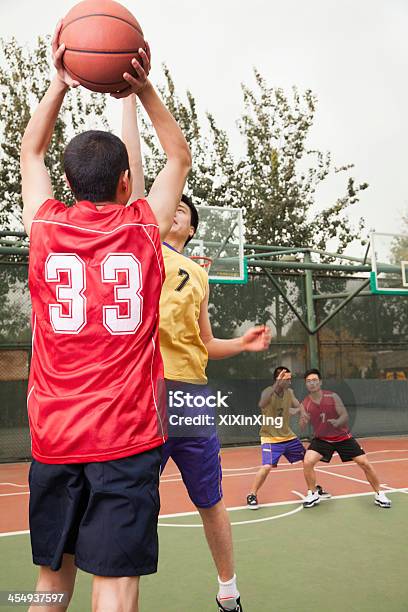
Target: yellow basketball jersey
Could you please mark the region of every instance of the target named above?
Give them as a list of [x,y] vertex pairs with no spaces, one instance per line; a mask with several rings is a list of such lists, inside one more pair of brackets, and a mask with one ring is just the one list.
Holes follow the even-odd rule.
[[199,318],[201,304],[205,297],[208,285],[208,276],[205,270],[189,258],[179,253],[167,244],[163,244],[162,249],[166,275],[166,279],[163,285],[160,301],[160,324],[159,328],[161,353],[163,358],[165,378],[199,384],[208,382],[205,372],[208,359],[208,353],[205,346],[200,337]]
[[290,415],[289,408],[292,407],[293,399],[293,391],[290,389],[286,389],[281,397],[274,393],[273,393],[268,403],[262,410],[264,416],[269,417],[273,417],[274,421],[278,417],[282,417],[283,420],[281,429],[270,425],[263,424],[260,431],[261,443],[276,443],[288,441],[296,438],[296,436],[290,427]]

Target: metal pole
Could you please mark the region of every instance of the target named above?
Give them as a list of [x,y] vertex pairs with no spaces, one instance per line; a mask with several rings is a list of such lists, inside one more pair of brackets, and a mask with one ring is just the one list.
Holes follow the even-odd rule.
[[[308,268],[305,271],[305,291],[306,297],[307,319],[309,330],[314,330],[316,327],[316,322],[315,307],[313,297],[313,274],[312,269]],[[319,368],[318,339],[316,334],[309,333],[308,337],[309,357],[309,367],[314,368]],[[311,257],[310,253],[304,253],[304,262],[309,266],[311,263]]]

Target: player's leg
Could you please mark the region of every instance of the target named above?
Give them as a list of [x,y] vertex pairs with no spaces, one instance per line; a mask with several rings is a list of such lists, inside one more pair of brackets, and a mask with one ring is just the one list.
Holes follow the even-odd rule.
[[381,507],[387,508],[391,508],[391,501],[381,489],[380,482],[376,472],[372,466],[369,462],[366,455],[362,454],[355,457],[353,457],[353,461],[364,471],[367,481],[369,482],[375,493],[375,503]]
[[330,443],[317,438],[313,438],[305,455],[303,464],[304,474],[308,489],[307,495],[304,499],[303,506],[306,508],[312,507],[316,505],[320,502],[320,496],[317,488],[316,481],[315,465],[320,461],[329,463],[335,449]]
[[206,538],[216,566],[220,580],[227,583],[234,575],[234,565],[232,535],[230,522],[226,508],[223,500],[221,500],[210,508],[201,508],[197,506],[199,512],[202,519]]
[[93,612],[134,612],[137,608],[140,576],[155,573],[157,569],[158,548],[157,525],[160,503],[158,488],[161,457],[160,447],[139,454],[111,461],[86,464],[85,471],[90,490],[89,501],[79,528],[75,553],[75,562],[79,568],[94,575],[92,599]]
[[92,592],[92,612],[138,612],[139,577],[116,577],[94,576]]
[[215,434],[207,438],[181,438],[173,450],[172,457],[179,469],[190,498],[200,513],[202,519],[206,537],[218,574],[218,601],[223,600],[219,609],[233,610],[235,612],[241,612],[239,596],[234,569],[232,534],[228,515],[222,497],[220,451],[219,439]]
[[[76,573],[74,557],[77,533],[83,510],[87,503],[89,495],[84,476],[83,464],[46,464],[33,460],[30,468],[29,479],[30,492],[29,511],[30,531],[33,561],[36,565],[40,566],[39,575],[36,587],[37,591],[52,591],[58,593],[67,593],[68,599],[71,598],[74,588]],[[41,611],[47,612],[51,610],[59,612],[67,608],[67,604],[60,606],[34,606],[32,612]]]
[[49,606],[49,604],[45,606],[35,606],[29,608],[29,612],[66,612],[68,604],[72,596],[74,588],[77,569],[74,563],[74,556],[69,554],[64,554],[62,560],[61,568],[57,571],[53,571],[50,567],[44,566],[40,567],[38,579],[36,586],[36,591],[44,591],[61,594],[64,593],[64,605]]
[[236,577],[234,569],[234,560],[232,534],[230,522],[226,508],[223,500],[220,500],[216,505],[210,508],[197,508],[201,516],[206,537],[218,574],[219,587],[217,597],[217,601],[220,611],[227,611],[241,612],[240,597],[236,582]]
[[262,466],[257,472],[249,494],[247,496],[247,506],[252,509],[258,509],[258,504],[257,493],[264,483],[268,476],[272,468],[277,468],[278,462],[284,451],[284,447],[280,444],[264,443],[261,445],[262,451]]

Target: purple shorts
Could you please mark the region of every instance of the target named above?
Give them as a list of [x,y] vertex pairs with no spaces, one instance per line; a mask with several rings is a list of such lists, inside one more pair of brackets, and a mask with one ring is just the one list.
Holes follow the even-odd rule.
[[190,498],[195,506],[201,508],[210,508],[217,504],[222,498],[222,488],[221,483],[222,477],[220,453],[220,443],[218,437],[215,433],[209,437],[169,438],[162,448],[162,455],[161,474],[170,456],[179,469]]
[[306,451],[302,444],[298,438],[293,439],[285,442],[275,443],[262,443],[262,465],[271,465],[276,467],[282,455],[291,463],[302,461]]

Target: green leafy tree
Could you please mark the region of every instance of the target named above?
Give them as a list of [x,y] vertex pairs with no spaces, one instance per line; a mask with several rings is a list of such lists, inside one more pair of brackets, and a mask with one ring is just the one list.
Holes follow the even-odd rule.
[[[256,85],[255,91],[243,84],[244,112],[239,124],[240,130],[246,141],[246,154],[241,165],[242,202],[246,210],[247,241],[287,246],[313,246],[324,251],[329,241],[337,241],[337,252],[342,253],[349,243],[360,237],[364,222],[361,218],[357,229],[353,228],[346,214],[347,208],[358,203],[361,192],[369,186],[365,182],[358,184],[350,174],[353,164],[334,167],[331,154],[307,147],[310,131],[315,119],[317,98],[309,89],[301,94],[295,86],[290,96],[280,88],[270,87],[260,73],[254,70]],[[332,175],[341,173],[345,178],[344,193],[320,211],[316,199],[318,187]]]
[[[230,152],[229,140],[226,132],[218,128],[212,114],[206,112],[206,124],[202,125],[198,112],[196,99],[189,90],[186,94],[186,102],[177,95],[174,81],[168,68],[164,64],[163,71],[165,82],[163,86],[158,87],[159,91],[164,102],[178,122],[191,148],[193,159],[193,167],[189,176],[188,183],[189,192],[193,193],[195,202],[199,204],[232,206],[237,205],[239,194],[235,180],[235,162]],[[164,164],[164,158],[156,137],[149,123],[141,115],[142,136],[147,147],[147,153],[145,157],[145,172],[147,186],[151,183]]]
[[[336,240],[338,252],[342,252],[350,242],[360,237],[363,221],[354,229],[347,216],[347,209],[359,202],[360,193],[369,186],[364,182],[358,184],[350,174],[353,164],[334,167],[331,154],[308,148],[307,143],[315,117],[317,99],[309,89],[302,94],[294,87],[290,97],[280,88],[270,87],[260,73],[255,70],[256,90],[242,85],[244,110],[238,125],[245,142],[245,155],[239,160],[233,156],[227,133],[218,126],[213,115],[207,111],[205,124],[200,122],[196,100],[191,92],[187,92],[187,99],[184,103],[176,92],[175,84],[168,67],[164,66],[165,85],[160,88],[161,95],[180,125],[191,147],[193,158],[193,168],[188,181],[188,188],[198,203],[243,207],[245,214],[246,241],[287,246],[314,246],[324,251],[329,241]],[[345,178],[344,192],[334,202],[318,210],[316,196],[319,186],[333,174],[342,174]],[[146,171],[149,183],[164,163],[159,147],[150,127],[144,122],[143,137],[147,146]]]
[[[50,47],[49,38],[39,37],[35,48],[31,49],[21,46],[13,37],[10,41],[0,40],[0,203],[0,226],[2,230],[21,228],[21,183],[19,165],[21,141],[24,131],[30,117],[31,109],[41,100],[50,83]],[[101,127],[107,128],[107,123],[103,115],[106,102],[102,95],[89,93],[81,88],[68,92],[64,105],[57,122],[46,160],[51,176],[56,197],[67,203],[72,203],[72,197],[63,177],[62,155],[66,144],[73,135],[85,129]]]

